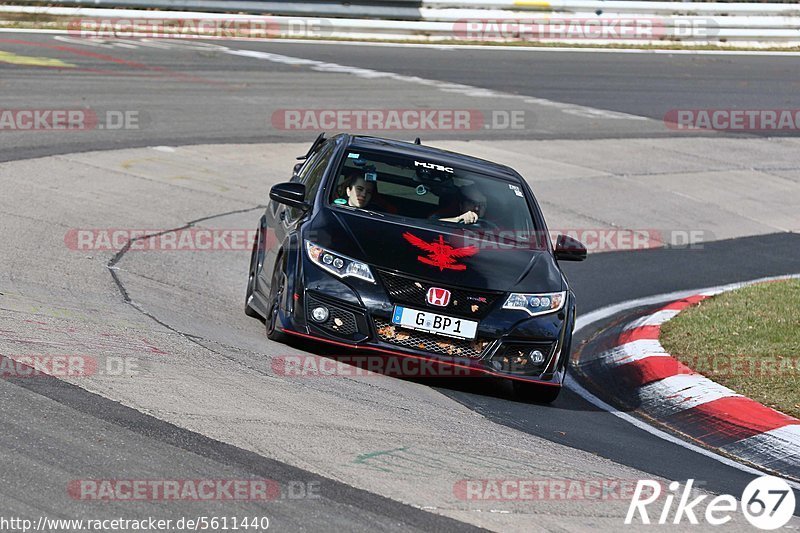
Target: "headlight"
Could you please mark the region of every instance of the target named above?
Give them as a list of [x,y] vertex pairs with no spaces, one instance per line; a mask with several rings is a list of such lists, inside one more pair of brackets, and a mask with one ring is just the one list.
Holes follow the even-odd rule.
[[340,278],[351,277],[359,278],[374,283],[375,281],[368,266],[364,263],[352,259],[342,255],[323,248],[308,241],[305,241],[307,253],[310,260],[324,270]]
[[503,309],[518,309],[526,311],[532,316],[540,315],[560,310],[563,306],[566,298],[566,291],[561,292],[532,294],[512,293],[503,305]]

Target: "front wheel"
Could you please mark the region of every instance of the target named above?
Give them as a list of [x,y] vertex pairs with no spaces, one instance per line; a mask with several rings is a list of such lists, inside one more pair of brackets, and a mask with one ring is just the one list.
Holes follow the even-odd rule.
[[556,400],[561,391],[561,386],[550,386],[524,382],[514,380],[513,383],[514,394],[517,399],[529,403],[549,404]]
[[282,301],[286,278],[279,266],[276,266],[273,277],[270,289],[269,306],[269,310],[266,321],[266,331],[268,339],[278,342],[284,342],[286,338],[285,334],[280,331],[277,326],[280,303]]

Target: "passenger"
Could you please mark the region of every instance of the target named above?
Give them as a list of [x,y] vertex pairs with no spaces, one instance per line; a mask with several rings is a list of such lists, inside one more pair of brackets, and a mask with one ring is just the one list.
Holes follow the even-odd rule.
[[375,192],[375,182],[366,180],[360,173],[354,173],[344,181],[344,188],[347,204],[352,207],[365,208],[369,205]]
[[[370,210],[393,214],[397,214],[397,209],[383,198],[377,191],[377,175],[373,168],[364,170],[353,168],[345,168],[343,171],[345,178],[339,189],[339,198],[344,197],[344,201],[338,201],[351,207],[364,208],[368,206]],[[371,174],[376,179],[365,179]]]

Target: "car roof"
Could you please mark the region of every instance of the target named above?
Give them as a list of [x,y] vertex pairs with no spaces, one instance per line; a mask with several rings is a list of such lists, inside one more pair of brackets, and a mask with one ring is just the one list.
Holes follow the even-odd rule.
[[516,181],[522,181],[522,177],[511,167],[471,156],[424,145],[378,137],[361,135],[349,136],[348,148],[387,151],[411,157],[423,158],[431,162],[453,166],[514,179]]

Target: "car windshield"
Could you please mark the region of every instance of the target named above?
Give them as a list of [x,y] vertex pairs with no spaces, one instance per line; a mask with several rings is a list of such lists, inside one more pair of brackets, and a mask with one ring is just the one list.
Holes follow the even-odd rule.
[[397,217],[414,220],[418,223],[454,228],[479,229],[485,231],[531,232],[536,230],[527,200],[521,188],[512,182],[452,166],[447,166],[433,159],[409,157],[397,154],[349,150],[339,170],[329,200],[332,206],[345,209],[364,210],[386,218]]

